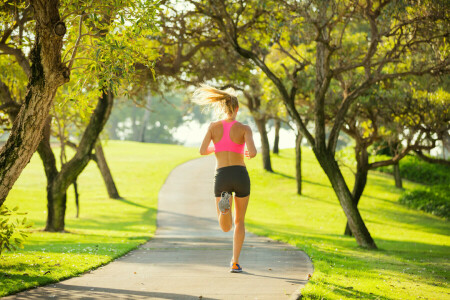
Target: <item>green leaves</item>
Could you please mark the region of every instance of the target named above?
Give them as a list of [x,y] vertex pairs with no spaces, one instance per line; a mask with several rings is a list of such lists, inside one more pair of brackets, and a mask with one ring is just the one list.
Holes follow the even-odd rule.
[[19,213],[17,206],[11,209],[7,208],[4,204],[0,208],[0,255],[4,250],[11,251],[15,250],[18,248],[22,248],[25,241],[28,236],[27,229],[32,227],[32,223],[28,221],[26,217],[22,218],[18,217],[20,215],[24,215],[27,213]]
[[64,45],[64,61],[67,65],[71,64],[71,81],[58,90],[53,111],[55,125],[58,138],[64,138],[69,140],[69,136],[75,137],[81,134],[88,121],[103,88],[111,88],[116,95],[120,96],[127,95],[128,91],[137,83],[135,66],[138,62],[152,70],[152,63],[159,56],[149,45],[145,37],[154,33],[155,27],[155,17],[158,10],[158,1],[144,0],[119,0],[81,1],[63,0],[61,6],[62,14],[66,16],[65,22],[68,28]]
[[68,37],[64,47],[64,61],[69,64],[72,60],[72,66],[70,87],[62,94],[62,98],[75,99],[81,109],[83,104],[88,105],[91,91],[96,94],[95,90],[112,87],[116,95],[124,92],[125,88],[134,83],[136,73],[134,65],[140,63],[151,67],[150,62],[155,60],[158,56],[156,52],[149,49],[142,41],[142,37],[151,34],[156,30],[155,19],[159,4],[159,1],[143,0],[114,0],[92,1],[71,1],[67,0],[62,3],[63,15],[67,16],[66,22],[69,28]]

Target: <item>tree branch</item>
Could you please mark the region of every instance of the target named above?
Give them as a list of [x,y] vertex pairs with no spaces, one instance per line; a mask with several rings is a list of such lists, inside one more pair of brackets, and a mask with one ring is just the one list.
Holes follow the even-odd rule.
[[32,76],[31,75],[31,69],[30,64],[24,53],[19,49],[12,48],[3,43],[0,43],[0,51],[1,51],[6,54],[13,55],[16,59],[19,64],[22,68],[27,76],[28,77]]
[[450,166],[450,162],[449,160],[434,158],[427,156],[424,154],[423,154],[421,150],[414,150],[415,154],[420,158],[425,161],[429,163],[433,163],[443,165]]

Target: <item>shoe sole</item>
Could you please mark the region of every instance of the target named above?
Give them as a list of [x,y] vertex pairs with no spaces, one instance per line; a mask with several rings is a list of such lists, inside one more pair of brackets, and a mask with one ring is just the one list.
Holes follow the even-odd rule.
[[[223,214],[227,212],[226,211],[230,209],[230,204],[229,202],[230,196],[226,197],[222,196],[218,204],[219,211]],[[228,195],[230,194],[225,194]]]
[[240,273],[243,271],[241,270],[233,270],[233,269],[229,271],[232,273]]

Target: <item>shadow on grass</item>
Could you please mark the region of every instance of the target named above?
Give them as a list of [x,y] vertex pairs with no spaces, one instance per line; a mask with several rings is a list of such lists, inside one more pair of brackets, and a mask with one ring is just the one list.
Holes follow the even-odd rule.
[[[438,282],[448,282],[449,278],[448,267],[446,263],[446,258],[450,250],[449,246],[407,241],[399,241],[375,238],[375,241],[380,248],[379,250],[368,250],[358,247],[353,237],[347,237],[342,235],[318,233],[312,233],[299,234],[300,230],[296,232],[294,228],[287,230],[283,225],[266,222],[265,224],[248,223],[248,227],[252,233],[273,237],[270,232],[274,232],[278,240],[290,242],[313,258],[313,263],[324,263],[333,268],[321,268],[321,272],[325,273],[330,272],[343,274],[350,270],[356,272],[364,272],[365,277],[374,278],[380,278],[380,273],[393,274],[398,278],[413,276],[422,271],[421,281],[434,286]],[[423,271],[424,266],[433,265],[433,272],[429,270]]]
[[[380,295],[373,293],[361,292],[363,291],[356,290],[351,286],[344,286],[329,282],[326,280],[320,281],[320,285],[325,285],[328,290],[332,290],[335,294],[342,297],[341,299],[376,299],[385,300],[394,299],[396,298],[391,298]],[[313,284],[318,284],[313,280],[312,279],[309,283],[315,285]]]
[[[68,231],[81,229],[86,230],[97,230],[101,228],[108,230],[125,232],[130,231],[141,231],[134,227],[141,224],[145,224],[152,220],[156,220],[156,215],[157,211],[155,208],[151,208],[143,207],[148,209],[142,213],[139,219],[135,218],[134,220],[130,221],[126,220],[122,220],[122,217],[120,216],[115,217],[110,214],[100,216],[96,216],[92,218],[88,219],[80,219],[80,223],[75,220],[70,220],[67,225],[66,228]],[[140,212],[138,212],[132,212],[136,214]]]
[[126,198],[121,197],[120,199],[110,199],[113,201],[120,201],[127,204],[142,208],[148,209],[152,209],[151,207],[145,206],[141,204],[134,202],[131,201],[126,199]]
[[302,182],[310,184],[324,187],[330,189],[332,189],[331,185],[327,184],[319,183],[321,182],[316,182],[308,180],[303,179]]
[[277,175],[281,176],[286,178],[295,180],[296,178],[293,176],[286,174],[276,171],[274,171],[274,174]]
[[[367,218],[368,222],[397,228],[401,228],[409,230],[419,230],[423,232],[438,234],[444,236],[448,236],[450,232],[450,223],[438,217],[430,215],[426,213],[419,213],[415,210],[412,209],[404,211],[400,214],[394,210],[389,209],[377,208],[377,212],[381,215],[385,216],[385,218],[391,220],[389,224],[381,222],[382,221],[373,220],[373,218]],[[365,212],[370,212],[370,209],[360,209],[360,211]],[[401,205],[394,202],[393,204]]]
[[[55,282],[55,281],[50,274],[48,276],[39,274],[40,275],[30,275],[26,273],[20,274],[15,274],[5,273],[0,270],[0,281],[3,285],[0,285],[0,297],[1,297],[27,289],[50,283]],[[27,265],[19,264],[11,271],[19,273],[29,268],[28,263]],[[45,269],[47,269],[46,266],[39,266]],[[12,289],[9,287],[16,286]]]
[[[71,218],[66,212],[66,230],[70,233],[77,234],[76,232],[72,232],[71,230],[82,229],[87,229],[98,230],[100,227],[108,230],[129,231],[131,230],[126,228],[131,225],[136,225],[149,220],[152,220],[156,213],[156,208],[143,205],[129,200],[125,198],[119,199],[108,199],[111,201],[117,201],[132,206],[138,207],[143,209],[147,209],[142,215],[142,219],[128,222],[120,222],[121,216],[113,217],[111,213],[99,216],[98,215],[86,218],[82,211],[89,208],[81,206],[81,213],[79,218]],[[46,224],[46,218],[42,220],[34,220],[33,229],[39,230],[43,230]],[[134,213],[139,213],[139,211],[135,211]],[[100,224],[104,224],[101,227]],[[122,227],[126,230],[121,229]],[[105,210],[107,213],[107,208]]]

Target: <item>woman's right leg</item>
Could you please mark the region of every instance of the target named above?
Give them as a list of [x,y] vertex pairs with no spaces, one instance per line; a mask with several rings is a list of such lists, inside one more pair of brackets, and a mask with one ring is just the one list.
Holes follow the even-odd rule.
[[232,213],[231,215],[232,207],[232,202],[233,204],[232,198],[234,197],[230,197],[230,209],[224,214],[221,213],[219,209],[218,204],[221,198],[222,197],[216,197],[216,209],[217,211],[219,224],[221,228],[224,232],[229,232],[232,228]]

